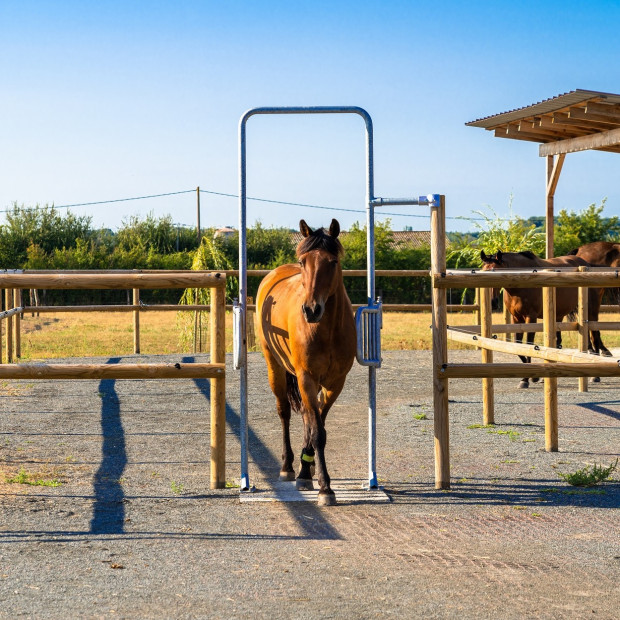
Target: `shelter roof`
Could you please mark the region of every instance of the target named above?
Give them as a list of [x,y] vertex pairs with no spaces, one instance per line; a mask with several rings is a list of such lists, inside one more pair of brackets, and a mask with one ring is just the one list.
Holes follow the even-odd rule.
[[620,95],[595,91],[578,89],[542,101],[537,103],[466,123],[467,126],[479,127],[494,131],[495,136],[541,143],[560,143],[558,147],[540,147],[540,156],[591,149],[615,152],[620,152]]

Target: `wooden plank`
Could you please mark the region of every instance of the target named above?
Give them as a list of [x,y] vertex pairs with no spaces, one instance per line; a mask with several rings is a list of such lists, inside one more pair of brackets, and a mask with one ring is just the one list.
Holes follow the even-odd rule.
[[575,119],[583,121],[586,123],[591,123],[593,126],[600,127],[604,130],[612,128],[614,126],[620,126],[620,113],[616,116],[612,115],[600,115],[593,112],[587,111],[582,108],[572,108],[569,112],[569,119],[573,120]]
[[545,144],[541,144],[539,148],[539,155],[542,157],[553,155],[596,149],[620,145],[620,128],[616,128],[608,131],[598,133],[590,136],[583,136]]
[[605,103],[599,102],[588,102],[584,109],[587,113],[591,113],[595,114],[599,116],[604,116],[612,118],[620,118],[620,105],[616,104]]
[[202,378],[216,378],[225,376],[225,364],[201,364],[197,363],[183,364],[179,363],[155,364],[49,364],[30,363],[26,364],[0,364],[0,378],[6,379],[153,379]]
[[546,378],[547,377],[578,377],[583,376],[620,377],[620,368],[612,365],[581,363],[572,363],[560,362],[552,364],[531,363],[527,365],[520,363],[495,363],[491,365],[479,363],[463,364],[447,364],[440,370],[446,379],[474,378],[479,379],[486,377],[501,378],[521,378],[525,376]]
[[510,342],[465,332],[459,329],[448,329],[448,339],[452,341],[473,346],[485,350],[500,352],[515,355],[521,355],[553,362],[578,363],[620,367],[620,360],[616,358],[603,358],[580,352],[571,352],[553,347]]
[[619,279],[618,272],[592,272],[578,273],[566,271],[542,272],[525,272],[511,273],[508,269],[500,271],[456,272],[449,272],[440,277],[435,278],[432,283],[433,287],[446,289],[453,288],[500,287],[510,286],[516,288],[528,288],[549,286],[563,288],[567,288],[580,286],[610,288],[619,287]]
[[170,274],[161,273],[141,274],[92,274],[83,272],[78,274],[0,274],[0,288],[51,289],[89,289],[106,290],[113,289],[202,288],[225,288],[226,282],[225,274],[217,273],[178,272]]

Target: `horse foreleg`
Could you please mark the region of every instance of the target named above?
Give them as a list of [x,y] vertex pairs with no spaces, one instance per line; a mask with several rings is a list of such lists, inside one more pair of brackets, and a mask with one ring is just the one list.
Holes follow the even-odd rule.
[[[305,434],[305,445],[302,451],[302,460],[309,443],[313,447],[319,486],[319,496],[318,501],[319,505],[332,505],[336,503],[335,495],[330,486],[330,479],[327,469],[325,457],[326,432],[318,401],[319,384],[307,373],[303,373],[299,381],[300,392],[302,397]],[[309,463],[305,471],[309,472],[311,463]],[[304,471],[303,460],[300,477]]]

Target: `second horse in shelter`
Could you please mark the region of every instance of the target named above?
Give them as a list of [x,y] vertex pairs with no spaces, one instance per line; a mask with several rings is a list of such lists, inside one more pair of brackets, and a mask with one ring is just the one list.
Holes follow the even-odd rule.
[[[482,251],[483,270],[510,269],[536,269],[589,266],[588,262],[581,257],[572,255],[547,259],[542,259],[529,251],[503,253],[498,250],[497,254],[488,256]],[[513,324],[524,323],[534,323],[543,316],[542,288],[513,288],[508,285],[504,289],[504,303],[511,315]],[[563,318],[576,310],[578,303],[578,288],[558,288],[556,294],[556,321],[561,322]],[[602,289],[588,288],[588,321],[598,321],[602,293]],[[606,355],[612,355],[602,342],[599,331],[592,332],[592,351]],[[527,332],[527,344],[533,344],[535,336],[534,332]],[[529,387],[529,377],[524,377],[518,387],[525,388]],[[531,357],[518,355],[524,363],[531,363]],[[557,346],[561,349],[561,332],[557,331]],[[522,342],[523,333],[516,333],[516,342]]]
[[353,364],[356,348],[356,333],[352,307],[344,287],[340,258],[345,253],[338,237],[340,230],[339,223],[333,218],[327,234],[321,227],[314,232],[302,219],[299,226],[303,237],[296,250],[298,264],[289,264],[278,267],[265,277],[258,290],[257,303],[260,342],[267,363],[270,386],[276,398],[277,410],[282,422],[283,444],[281,480],[295,480],[293,467],[294,455],[291,447],[289,429],[291,409],[301,412],[304,426],[304,437],[296,485],[299,490],[313,489],[312,476],[315,460],[319,485],[318,504],[331,505],[337,502],[331,487],[325,459],[326,440],[325,420],[329,410],[343,389],[346,377]]

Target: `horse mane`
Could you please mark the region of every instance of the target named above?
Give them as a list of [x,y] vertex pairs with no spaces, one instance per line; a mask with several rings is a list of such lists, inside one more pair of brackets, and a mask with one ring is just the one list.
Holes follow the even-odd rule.
[[523,252],[519,252],[519,254],[526,258],[533,260],[537,259],[538,258],[533,252],[529,251],[521,251]]
[[296,255],[298,258],[302,255],[313,250],[322,249],[337,257],[342,257],[344,254],[344,248],[338,239],[329,235],[323,228],[319,228],[311,233],[298,244],[296,251]]
[[574,249],[567,253],[567,256],[576,256],[579,250],[578,248],[576,249]]

